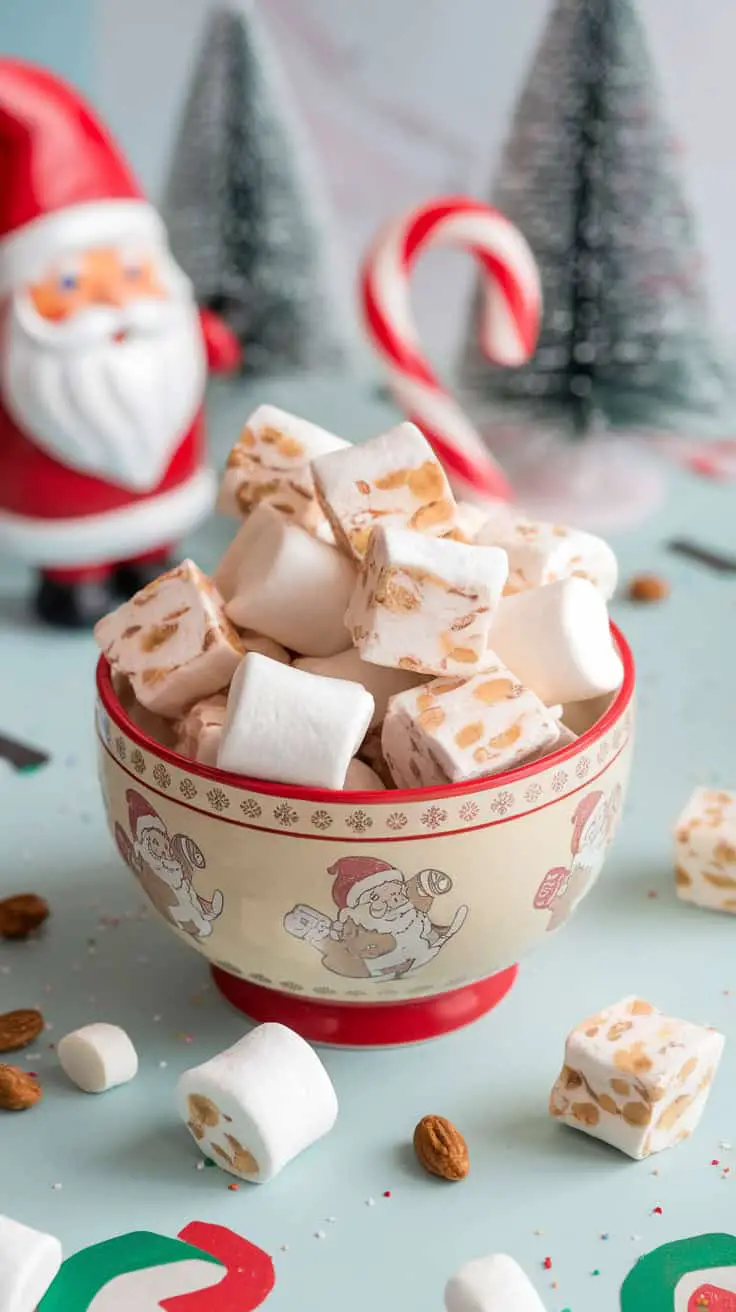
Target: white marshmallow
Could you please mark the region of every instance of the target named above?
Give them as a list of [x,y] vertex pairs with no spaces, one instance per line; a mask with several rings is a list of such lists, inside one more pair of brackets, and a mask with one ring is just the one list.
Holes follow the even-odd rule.
[[609,708],[613,700],[615,694],[607,693],[595,698],[580,702],[573,702],[564,704],[562,718],[564,723],[576,736],[580,736],[591,728],[598,722]]
[[606,601],[614,594],[618,577],[617,560],[610,546],[602,539],[584,531],[544,522],[522,519],[506,522],[495,514],[476,537],[476,543],[502,547],[508,553],[509,569],[508,592],[543,586],[567,577],[581,577],[593,583]]
[[436,679],[392,698],[382,729],[382,752],[398,788],[428,787],[491,775],[515,767],[552,749],[558,743],[560,730],[556,719],[533,692],[523,687],[508,669],[497,660],[493,668],[470,679]]
[[294,667],[325,677],[346,680],[363,685],[374,698],[375,708],[370,728],[375,727],[383,721],[390,697],[424,681],[424,677],[410,671],[391,669],[364,661],[353,647],[332,657],[320,658],[302,658],[294,661]]
[[217,692],[227,685],[243,654],[243,647],[238,634],[224,614],[222,598],[209,578],[189,559],[161,576],[95,625],[95,638],[114,669],[128,676],[138,701],[149,710],[176,719],[193,702]]
[[95,1022],[68,1034],[59,1041],[57,1052],[61,1066],[68,1078],[82,1090],[89,1093],[100,1093],[130,1081],[136,1076],[138,1069],[138,1058],[134,1046],[126,1032],[118,1026],[102,1022]]
[[324,522],[324,517],[316,501],[309,462],[315,457],[347,446],[344,440],[312,423],[271,405],[261,405],[248,417],[238,440],[229,455],[218,498],[218,509],[225,514],[237,516],[247,515],[260,504],[270,504],[290,521],[316,532]]
[[489,640],[492,648],[513,672],[546,703],[582,701],[610,692],[619,686],[623,677],[623,666],[613,643],[606,606],[600,594],[590,582],[581,578],[571,578],[503,598],[493,619]]
[[227,696],[224,692],[195,703],[176,725],[177,735],[174,749],[181,754],[204,765],[215,766],[226,712]]
[[372,528],[379,522],[440,537],[456,528],[457,514],[454,499],[446,476],[429,444],[414,424],[404,423],[362,444],[322,456],[313,461],[312,468],[317,497],[334,531],[339,546],[359,560],[365,553]]
[[374,711],[373,697],[359,684],[323,678],[270,660],[256,653],[246,655],[231,684],[217,764],[219,768],[266,780],[336,789],[343,788],[347,770],[367,731]]
[[676,850],[675,878],[677,895],[684,900],[705,908],[736,914],[736,793],[699,787],[695,789],[678,820],[675,832]]
[[264,1183],[274,1177],[292,1159],[331,1130],[337,1117],[338,1105],[334,1087],[319,1057],[303,1039],[283,1025],[268,1022],[256,1028],[229,1049],[181,1076],[177,1086],[177,1108],[203,1153],[230,1173],[253,1183]]
[[344,616],[355,581],[355,568],[342,553],[299,528],[286,524],[279,514],[266,505],[254,512],[240,532],[242,555],[236,572],[232,595],[226,608],[228,616],[235,624],[271,638],[291,650],[307,656],[330,656],[350,647],[350,637],[345,627]]
[[479,547],[445,539],[430,538],[423,534],[380,525],[373,530],[346,616],[346,623],[363,659],[377,664],[431,674],[474,674],[493,660],[488,654],[488,636],[508,573],[506,553],[494,547]]
[[355,757],[349,765],[344,785],[344,791],[374,791],[385,790],[385,785],[378,775],[369,765]]
[[62,1249],[59,1239],[26,1226],[6,1216],[0,1215],[0,1309],[4,1312],[34,1312],[55,1279],[60,1269],[62,1261]]
[[670,1147],[691,1136],[702,1115],[724,1046],[724,1037],[713,1029],[667,1017],[649,1003],[632,995],[580,1023],[567,1038],[563,1068],[551,1092],[549,1114],[639,1160]]
[[545,1312],[541,1299],[522,1270],[512,1258],[503,1254],[497,1254],[469,1262],[461,1267],[447,1284],[445,1291],[445,1312]]

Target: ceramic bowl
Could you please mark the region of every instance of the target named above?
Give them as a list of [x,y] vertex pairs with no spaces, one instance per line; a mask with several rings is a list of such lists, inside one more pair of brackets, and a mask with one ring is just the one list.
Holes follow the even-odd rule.
[[105,658],[99,661],[97,715],[100,778],[109,824],[120,852],[152,905],[177,935],[208,959],[221,992],[255,1020],[281,1020],[315,1041],[361,1045],[410,1042],[432,1037],[472,1021],[496,1005],[514,981],[518,960],[560,928],[596,880],[618,824],[632,756],[634,671],[629,647],[614,628],[625,671],[623,685],[605,708],[578,707],[578,740],[541,761],[482,781],[424,790],[347,793],[272,784],[201,766],[159,743],[131,719],[116,693]]

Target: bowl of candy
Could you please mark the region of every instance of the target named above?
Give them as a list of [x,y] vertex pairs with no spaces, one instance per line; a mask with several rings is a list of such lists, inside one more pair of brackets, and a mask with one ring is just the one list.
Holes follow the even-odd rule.
[[177,935],[207,958],[222,994],[256,1020],[280,1020],[315,1041],[368,1046],[423,1040],[463,1026],[493,1008],[512,986],[521,957],[561,928],[596,881],[617,828],[632,755],[634,672],[630,650],[608,618],[606,603],[616,585],[616,558],[603,540],[565,526],[530,521],[506,506],[484,511],[455,501],[443,471],[420,432],[407,423],[356,448],[275,407],[262,406],[250,417],[228,461],[219,505],[244,520],[211,578],[189,560],[164,574],[98,624],[97,721],[101,786],[109,824],[119,852],[151,905]]

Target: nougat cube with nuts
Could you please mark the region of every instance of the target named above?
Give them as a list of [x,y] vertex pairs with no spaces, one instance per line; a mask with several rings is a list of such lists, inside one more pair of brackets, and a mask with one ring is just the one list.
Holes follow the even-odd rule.
[[702,907],[732,914],[736,913],[736,793],[699,787],[694,790],[678,820],[675,831],[675,881],[677,896]]
[[615,590],[618,578],[617,559],[611,547],[600,537],[568,526],[526,519],[511,519],[503,515],[493,515],[476,536],[475,541],[481,545],[494,545],[505,549],[509,562],[508,594],[538,587],[572,577],[580,577],[593,583],[605,600],[609,600]]
[[605,1142],[638,1160],[671,1147],[690,1136],[701,1118],[723,1050],[724,1037],[714,1029],[668,1017],[650,1003],[632,995],[581,1022],[567,1038],[563,1068],[550,1096],[550,1115]]
[[176,735],[175,750],[184,756],[205,765],[215,767],[226,713],[227,699],[226,693],[218,693],[211,697],[204,698],[194,704],[176,724]]
[[438,678],[391,698],[382,731],[382,750],[395,784],[401,788],[436,786],[492,775],[514,767],[551,749],[559,740],[560,728],[554,713],[530,690],[522,686],[516,678],[496,657],[485,671],[470,678]]
[[406,528],[435,537],[445,536],[457,527],[457,507],[446,476],[430,445],[414,424],[403,423],[363,444],[318,457],[312,464],[316,495],[333,529],[337,546],[360,561],[366,553],[372,529],[378,524]]
[[247,419],[237,441],[229,454],[218,497],[218,509],[224,514],[245,517],[259,504],[266,502],[292,522],[314,532],[324,533],[327,528],[323,514],[315,498],[310,462],[313,458],[347,446],[343,439],[308,421],[271,405],[260,405]]
[[507,555],[499,548],[470,546],[453,540],[433,538],[404,529],[380,526],[373,530],[345,620],[364,662],[422,673],[469,675],[483,669],[489,660],[488,637],[508,573]]
[[225,614],[222,598],[209,578],[190,559],[157,578],[95,626],[96,641],[115,671],[128,677],[137,701],[149,710],[169,718],[177,718],[196,701],[220,691],[228,685],[243,655],[243,644],[236,630]]

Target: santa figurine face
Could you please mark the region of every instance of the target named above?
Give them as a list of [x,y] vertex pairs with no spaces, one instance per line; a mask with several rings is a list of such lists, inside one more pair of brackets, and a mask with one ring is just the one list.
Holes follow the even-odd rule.
[[162,241],[158,243],[113,245],[52,252],[33,278],[11,292],[0,381],[8,409],[28,436],[66,465],[142,492],[157,485],[202,398],[205,363],[199,321],[190,285]]

